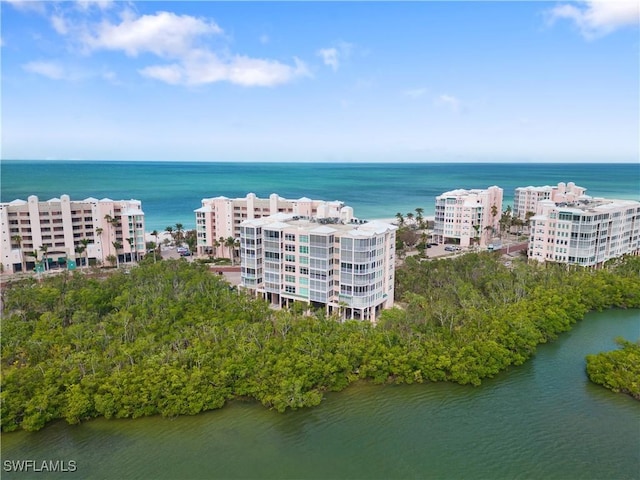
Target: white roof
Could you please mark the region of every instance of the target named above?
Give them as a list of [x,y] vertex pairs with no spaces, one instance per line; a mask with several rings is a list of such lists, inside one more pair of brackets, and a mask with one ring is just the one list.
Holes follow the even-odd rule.
[[383,233],[389,231],[397,230],[399,228],[397,226],[387,223],[375,220],[361,225],[349,231],[349,234],[359,236],[370,236]]
[[328,234],[333,233],[337,231],[338,230],[327,226],[325,226],[324,225],[310,230],[310,233]]
[[123,216],[124,215],[130,216],[137,215],[144,215],[144,213],[142,210],[130,208],[131,209],[127,209],[121,212]]

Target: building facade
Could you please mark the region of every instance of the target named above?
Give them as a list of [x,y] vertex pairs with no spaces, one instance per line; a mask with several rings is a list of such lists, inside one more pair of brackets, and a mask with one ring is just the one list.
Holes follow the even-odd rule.
[[336,313],[346,319],[361,319],[375,323],[382,309],[393,306],[394,297],[395,249],[396,226],[381,222],[342,221],[333,219],[279,213],[268,217],[244,221],[240,226],[241,286],[254,292],[275,305],[288,305],[297,300],[318,307],[325,307],[328,313]]
[[586,188],[576,186],[572,181],[566,184],[562,182],[555,186],[542,186],[538,187],[530,186],[516,188],[514,194],[513,216],[523,221],[527,220],[527,214],[532,215],[536,213],[538,203],[544,200],[550,200],[556,202],[574,202],[580,199],[586,192]]
[[627,254],[639,255],[640,250],[640,202],[628,200],[615,200],[582,197],[581,201],[571,202],[556,202],[549,200],[539,202],[537,214],[531,218],[530,238],[528,249],[528,257],[533,260],[544,262],[548,261],[586,266],[598,266],[608,260]]
[[4,272],[11,273],[35,269],[37,263],[45,262],[44,268],[61,266],[72,260],[78,265],[108,263],[107,258],[113,255],[120,261],[133,261],[145,254],[144,217],[140,200],[115,201],[107,198],[100,200],[93,198],[74,201],[67,195],[45,201],[39,201],[38,196],[29,196],[27,201],[19,200],[0,204],[0,226],[1,230],[0,251]]
[[460,189],[446,192],[435,198],[435,214],[433,240],[439,243],[453,243],[465,247],[475,243],[482,246],[487,244],[498,229],[500,215],[502,210],[503,190],[495,185],[485,189],[474,189],[470,190]]
[[285,199],[274,193],[267,198],[258,198],[254,193],[249,193],[246,197],[233,199],[222,196],[202,199],[202,206],[195,210],[196,219],[197,255],[214,255],[220,257],[231,257],[233,250],[224,246],[229,238],[240,239],[240,224],[246,220],[254,219],[281,213],[320,218],[336,218],[348,222],[353,219],[353,209],[338,201],[332,201],[312,200],[304,197],[297,200]]

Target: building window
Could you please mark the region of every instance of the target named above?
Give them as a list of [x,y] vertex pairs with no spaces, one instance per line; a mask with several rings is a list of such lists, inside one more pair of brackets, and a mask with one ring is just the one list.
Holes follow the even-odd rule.
[[300,235],[299,240],[302,243],[309,243],[309,239],[308,235]]
[[[306,254],[310,253],[309,252],[309,247],[307,246],[300,246],[299,249],[299,253]],[[300,238],[302,242],[302,235]]]
[[285,240],[288,241],[295,241],[295,234],[287,233],[285,235]]
[[285,291],[286,293],[290,293],[295,294],[296,292],[296,287],[291,285],[286,285],[285,287]]

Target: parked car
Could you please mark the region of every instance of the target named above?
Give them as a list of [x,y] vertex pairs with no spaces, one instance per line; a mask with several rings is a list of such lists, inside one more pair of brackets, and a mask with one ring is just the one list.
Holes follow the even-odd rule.
[[444,250],[447,251],[453,252],[457,250],[458,249],[454,246],[448,245],[450,246],[445,246]]

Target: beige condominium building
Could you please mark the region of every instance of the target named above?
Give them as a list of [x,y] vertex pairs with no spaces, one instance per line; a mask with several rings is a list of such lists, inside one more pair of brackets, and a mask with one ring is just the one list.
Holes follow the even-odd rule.
[[241,286],[256,293],[275,305],[288,305],[297,300],[318,307],[326,308],[328,313],[335,313],[346,319],[360,319],[375,323],[382,309],[392,307],[394,300],[394,279],[396,226],[378,221],[366,222],[356,220],[344,221],[337,218],[326,218],[280,213],[268,217],[243,221],[240,226]]
[[111,258],[121,262],[134,261],[145,254],[144,217],[140,200],[124,200],[116,201],[106,198],[100,200],[93,198],[75,201],[67,195],[40,202],[37,196],[29,196],[26,202],[20,199],[0,204],[0,217],[1,229],[0,254],[4,273],[33,270],[40,263],[45,269],[60,267],[74,263],[79,266],[89,264],[107,264]]
[[539,262],[547,261],[585,266],[598,266],[607,260],[627,254],[639,255],[640,251],[640,202],[629,200],[616,200],[600,198],[592,198],[582,196],[581,200],[569,202],[556,202],[549,200],[539,202],[536,215],[531,218],[530,237],[528,249],[528,257]]
[[228,198],[223,196],[202,199],[202,206],[195,210],[197,239],[197,255],[214,255],[218,257],[229,257],[234,251],[224,244],[229,238],[240,239],[240,225],[243,221],[273,215],[279,213],[292,214],[304,216],[316,216],[320,218],[337,218],[348,223],[353,217],[353,209],[338,201],[331,201],[313,200],[304,197],[296,200],[286,199],[274,193],[267,198],[259,198],[253,193],[249,193],[245,198]]
[[485,189],[459,189],[443,193],[435,198],[435,216],[433,238],[437,243],[453,243],[465,247],[475,242],[480,245],[486,245],[498,229],[498,224],[502,209],[503,190],[495,185]]
[[544,200],[550,200],[556,202],[574,202],[581,198],[586,192],[586,188],[576,186],[573,182],[565,183],[561,182],[556,186],[535,186],[520,187],[516,188],[514,194],[513,216],[524,221],[527,219],[527,214],[532,215],[536,213],[538,203]]

